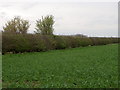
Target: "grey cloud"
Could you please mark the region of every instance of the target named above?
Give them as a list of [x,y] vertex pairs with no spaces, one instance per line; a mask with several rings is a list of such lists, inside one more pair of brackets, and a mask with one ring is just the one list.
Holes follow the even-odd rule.
[[25,9],[26,10],[30,9],[40,4],[37,2],[33,2],[31,3],[23,3],[21,8]]
[[3,11],[1,12],[0,13],[0,18],[3,18],[7,16],[7,13]]

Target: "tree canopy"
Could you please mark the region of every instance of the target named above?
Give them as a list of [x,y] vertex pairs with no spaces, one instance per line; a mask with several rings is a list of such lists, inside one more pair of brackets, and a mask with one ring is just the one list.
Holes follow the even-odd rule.
[[54,31],[53,27],[54,21],[53,19],[55,18],[51,15],[46,15],[48,16],[44,17],[42,15],[42,19],[37,20],[36,23],[36,28],[34,29],[36,29],[35,33],[45,35],[53,35],[53,29]]
[[26,34],[28,30],[28,29],[30,26],[29,21],[28,20],[20,19],[22,18],[18,16],[16,17],[15,17],[6,23],[4,27],[3,28],[4,32],[17,33]]

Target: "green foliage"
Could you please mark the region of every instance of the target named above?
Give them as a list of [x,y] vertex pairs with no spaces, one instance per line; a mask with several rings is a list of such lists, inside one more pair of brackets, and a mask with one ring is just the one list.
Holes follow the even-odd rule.
[[3,28],[4,30],[4,32],[13,33],[17,33],[26,34],[30,25],[29,22],[29,21],[22,19],[19,17],[14,17],[13,19],[7,22]]
[[3,88],[117,88],[118,86],[118,47],[117,43],[112,45],[95,46],[89,47],[74,48],[63,50],[54,50],[47,52],[28,53],[18,54],[7,54],[2,56],[2,77],[3,83],[2,81]]
[[94,46],[95,45],[104,45],[114,43],[118,43],[118,38],[111,38],[113,37],[109,38],[99,37],[92,37],[90,38]]
[[55,18],[51,15],[49,15],[45,17],[41,17],[43,18],[36,21],[36,28],[34,28],[38,31],[35,31],[35,33],[43,35],[53,35],[53,29],[54,31],[53,26],[54,22],[53,18]]
[[44,51],[58,49],[73,48],[78,47],[82,47],[92,45],[90,46],[95,45],[104,45],[114,43],[118,43],[118,38],[98,38],[94,37],[90,38],[86,37],[72,36],[63,36],[47,35],[31,34],[23,34],[3,33],[2,36],[2,53],[11,52],[15,53],[24,52],[33,52]]
[[56,49],[63,49],[67,48],[65,39],[63,39],[65,38],[61,36],[57,36],[54,38],[56,42]]
[[77,42],[76,38],[73,36],[63,36],[65,41],[66,41],[67,47],[72,48],[78,47],[78,43],[80,42]]
[[2,32],[0,30],[0,52],[2,52]]
[[91,42],[90,38],[77,38],[77,39],[79,42],[79,46],[84,46],[82,47],[92,45],[92,40]]

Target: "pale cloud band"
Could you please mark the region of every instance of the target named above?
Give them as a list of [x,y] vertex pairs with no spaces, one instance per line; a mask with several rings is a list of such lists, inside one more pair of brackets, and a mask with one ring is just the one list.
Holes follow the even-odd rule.
[[0,2],[50,2],[48,3],[53,2],[59,2],[57,3],[62,2],[119,2],[119,0],[33,0],[35,1],[31,0],[8,0],[10,1],[6,0],[0,0]]

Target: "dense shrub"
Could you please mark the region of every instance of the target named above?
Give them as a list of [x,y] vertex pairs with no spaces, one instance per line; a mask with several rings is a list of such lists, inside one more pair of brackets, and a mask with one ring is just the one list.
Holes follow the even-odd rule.
[[16,52],[14,53],[23,52],[28,52],[37,51],[41,51],[45,50],[45,46],[42,39],[40,39],[42,38],[35,35],[28,34],[22,35],[24,34],[8,34],[10,35],[6,34],[4,34],[2,35],[3,39],[2,37],[2,42],[3,48],[2,46],[3,52]]
[[85,39],[85,37],[81,38],[77,37],[77,38],[79,42],[79,46],[84,46],[82,47],[87,46],[88,46],[93,44],[90,38],[86,37]]
[[103,37],[105,38],[101,37],[103,38],[99,37],[92,37],[90,38],[94,46],[95,45],[104,45],[114,43],[118,43],[118,38],[114,38],[110,37],[111,38],[107,38]]
[[42,36],[38,35],[40,36],[36,36],[40,38],[39,39],[41,38],[45,46],[45,49],[48,50],[55,49],[56,47],[56,43],[54,39],[54,36],[50,35],[40,35]]
[[55,49],[63,49],[67,48],[66,42],[64,38],[65,37],[59,36],[54,36],[55,44]]
[[0,54],[2,51],[2,32],[0,32]]
[[66,42],[66,46],[70,48],[74,48],[79,46],[79,42],[77,40],[74,36],[64,36],[64,38]]
[[31,34],[17,34],[7,33],[3,33],[2,36],[2,53],[11,52],[15,53],[24,52],[34,52],[45,51],[49,50],[58,49],[73,48],[83,46],[81,47],[92,45],[103,45],[113,43],[118,43],[118,38],[107,38],[89,37],[91,38],[87,37],[73,36],[61,36],[51,35],[47,35]]

